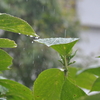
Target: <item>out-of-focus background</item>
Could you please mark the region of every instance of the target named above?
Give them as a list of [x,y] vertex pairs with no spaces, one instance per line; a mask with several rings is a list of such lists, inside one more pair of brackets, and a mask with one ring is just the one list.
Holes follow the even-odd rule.
[[[100,44],[99,46],[100,40],[99,41],[100,34],[100,19],[99,21],[100,15],[100,7],[99,5],[100,1],[98,0],[93,1],[91,0],[1,0],[0,3],[0,13],[7,13],[21,18],[25,20],[32,26],[35,31],[41,38],[56,37],[63,37],[70,38],[68,37],[76,38],[76,37],[80,38],[80,40],[76,45],[74,49],[76,50],[77,49],[78,50],[75,58],[76,62],[77,63],[71,66],[82,67],[88,67],[92,65],[98,65],[99,63],[99,59],[95,57],[99,56],[100,52]],[[59,58],[58,54],[53,50],[41,44],[35,43],[32,42],[33,38],[22,35],[0,30],[0,37],[3,37],[8,38],[14,40],[18,45],[18,47],[14,49],[6,49],[7,52],[14,58],[12,68],[10,71],[4,71],[4,76],[10,79],[13,79],[27,86],[27,87],[31,87],[34,81],[40,72],[48,68],[59,67],[62,65],[58,62]]]

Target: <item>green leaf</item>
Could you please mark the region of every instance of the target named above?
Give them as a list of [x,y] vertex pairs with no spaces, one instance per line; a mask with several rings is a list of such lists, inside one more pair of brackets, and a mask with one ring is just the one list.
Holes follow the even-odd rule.
[[91,91],[100,91],[100,77],[98,78],[97,78],[93,85],[91,89]]
[[79,39],[77,38],[48,38],[44,39],[39,39],[34,41],[41,43],[42,43],[48,46],[48,47],[52,47],[54,49],[59,53],[62,55],[66,55],[70,52],[72,48]]
[[65,76],[64,77],[64,72],[58,69],[54,68],[50,69],[44,71],[39,75],[34,84],[33,91],[34,95],[34,99],[37,100],[75,100],[73,99],[81,96],[84,96],[85,94],[82,90],[67,80]]
[[97,94],[88,96],[86,96],[82,97],[76,100],[100,100],[100,93]]
[[83,70],[79,70],[77,74],[83,73],[86,72],[91,73],[95,75],[100,76],[100,66],[97,67],[84,69]]
[[69,80],[65,79],[65,81],[63,85],[61,95],[61,99],[59,100],[76,100],[74,99],[78,98],[82,96],[85,96],[86,95],[84,91],[83,91],[77,86],[71,83]]
[[13,48],[17,47],[17,45],[13,40],[2,38],[0,38],[0,48]]
[[7,97],[7,100],[33,100],[32,97],[33,99],[32,92],[29,88],[28,88],[21,84],[11,80],[4,79],[0,79],[0,85],[8,89],[8,92],[4,95],[3,96]]
[[2,29],[8,31],[15,32],[16,33],[20,33],[25,35],[29,35],[33,36],[38,37],[38,36],[34,31],[30,25],[25,21],[19,18],[12,16],[8,14],[2,13],[0,13],[0,29]]
[[0,49],[0,71],[9,69],[8,65],[9,67],[12,63],[12,57],[10,56],[4,51]]
[[68,79],[73,83],[74,83],[79,86],[83,88],[90,89],[91,89],[92,86],[95,80],[97,79],[96,76],[90,73],[85,72],[78,75],[76,75],[76,74],[79,69],[80,68],[73,67],[69,67],[68,70]]

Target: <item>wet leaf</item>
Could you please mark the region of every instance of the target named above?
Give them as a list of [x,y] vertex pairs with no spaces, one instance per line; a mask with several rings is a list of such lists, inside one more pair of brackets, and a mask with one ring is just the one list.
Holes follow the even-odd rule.
[[17,44],[12,40],[4,38],[0,38],[0,48],[13,48],[17,47]]
[[67,80],[64,75],[64,72],[58,69],[54,68],[50,69],[44,71],[39,75],[34,84],[33,91],[34,95],[34,99],[37,100],[53,100],[51,99],[56,100],[74,100],[74,99],[79,97],[82,96],[86,95],[82,90]]
[[25,21],[19,18],[12,16],[8,14],[2,13],[0,13],[0,29],[2,29],[8,31],[15,32],[16,33],[20,33],[25,35],[29,35],[33,36],[38,37],[38,36],[34,31],[30,25]]
[[32,99],[33,95],[32,97],[32,91],[28,88],[21,84],[11,80],[4,79],[0,79],[0,85],[1,85],[6,88],[8,89],[8,91],[5,96],[6,98],[7,96],[7,100],[34,100]]
[[9,67],[12,63],[12,57],[9,55],[4,51],[0,49],[0,71],[9,69],[8,65]]
[[39,39],[34,41],[41,43],[42,43],[48,46],[49,47],[51,47],[56,50],[56,51],[62,55],[66,55],[70,52],[72,48],[76,43],[79,39],[77,38],[47,38],[45,39]]

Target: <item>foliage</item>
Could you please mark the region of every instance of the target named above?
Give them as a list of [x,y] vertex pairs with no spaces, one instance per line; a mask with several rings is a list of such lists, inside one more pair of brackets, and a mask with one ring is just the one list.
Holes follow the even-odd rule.
[[[21,18],[28,22],[35,31],[41,37],[77,37],[78,29],[79,24],[77,18],[76,20],[75,9],[74,11],[75,5],[75,1],[73,0],[1,0],[0,3],[0,12],[4,13],[8,13],[11,15],[13,15]],[[4,76],[10,79],[13,79],[17,81],[20,81],[28,87],[32,87],[33,82],[40,72],[48,68],[51,68],[58,67],[59,63],[57,63],[57,60],[59,56],[57,56],[57,54],[54,50],[47,48],[43,45],[37,44],[38,43],[32,44],[34,39],[32,36],[31,38],[20,34],[14,34],[11,32],[5,31],[3,34],[0,34],[0,37],[4,38],[8,38],[15,41],[17,43],[18,47],[15,49],[9,48],[11,49],[4,49],[14,58],[13,61],[13,65],[12,65],[14,68],[12,70],[4,71]],[[69,1],[67,6],[66,2]],[[39,63],[37,62],[40,61]],[[69,6],[70,4],[70,8]]]
[[[85,88],[90,90],[90,92],[93,91],[100,91],[100,77],[99,79],[100,74],[98,73],[99,67],[95,68],[85,69],[86,70],[76,68],[74,67],[70,67],[69,64],[71,60],[71,58],[73,58],[75,54],[72,54],[72,49],[75,44],[78,40],[78,38],[46,38],[44,39],[38,39],[34,41],[37,42],[42,43],[52,48],[58,52],[60,54],[61,58],[60,62],[62,63],[63,67],[64,68],[57,69],[59,68],[54,68],[48,69],[40,73],[33,86],[33,89],[31,90],[25,86],[21,84],[11,80],[5,79],[0,79],[0,96],[2,99],[13,100],[91,100],[89,99],[94,100],[93,98],[96,98],[96,100],[99,100],[100,96],[99,94],[88,96],[86,94],[81,88]],[[0,71],[9,69],[9,67],[12,63],[12,57],[6,52],[2,49],[0,49]],[[17,46],[14,41],[8,39],[2,38],[0,40],[0,48],[13,48]],[[26,28],[28,27],[29,29],[29,25],[24,21],[23,20],[17,19],[18,20],[19,20],[19,26],[20,24],[21,26],[22,22],[23,21],[26,26]],[[8,25],[6,28],[5,23],[1,22],[0,25],[1,28],[5,27],[5,30],[8,30]],[[9,28],[12,29],[17,30],[16,24],[18,25],[18,23],[15,23],[14,22],[14,26]],[[3,18],[4,22],[8,22],[7,18]],[[9,15],[5,13],[6,17],[9,17]],[[16,20],[16,19],[14,16],[12,20]],[[20,30],[20,34],[22,32],[23,34],[23,30]],[[33,36],[37,36],[37,34],[33,34]],[[2,16],[2,12],[0,15],[1,16]],[[88,84],[84,84],[84,82],[86,83]],[[14,30],[9,30],[12,31]],[[29,35],[31,34],[26,34]],[[97,71],[97,75],[96,73]]]

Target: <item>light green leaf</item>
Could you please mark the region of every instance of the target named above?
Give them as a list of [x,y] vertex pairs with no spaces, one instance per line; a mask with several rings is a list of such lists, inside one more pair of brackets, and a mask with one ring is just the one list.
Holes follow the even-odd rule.
[[64,72],[58,69],[54,68],[50,69],[44,71],[39,75],[34,84],[33,91],[34,95],[34,99],[37,100],[75,100],[73,99],[81,96],[84,96],[85,94],[82,90],[67,80],[65,76],[64,77]]
[[91,89],[91,91],[100,91],[100,77],[98,78],[97,78],[93,85]]
[[42,43],[48,46],[48,47],[52,47],[54,49],[59,53],[62,55],[66,55],[70,52],[72,48],[79,39],[77,38],[48,38],[44,39],[39,39],[34,41],[41,43]]
[[9,55],[4,51],[0,49],[0,71],[9,69],[8,66],[10,66],[12,63],[12,57]]
[[65,81],[62,88],[61,95],[61,99],[59,100],[76,100],[74,99],[78,98],[82,96],[85,96],[86,95],[85,92],[84,92],[77,86],[71,83],[69,80],[65,79]]
[[12,40],[4,38],[0,38],[0,48],[13,48],[17,47],[17,44]]
[[76,75],[76,74],[79,69],[80,68],[73,67],[69,67],[68,70],[68,79],[73,83],[74,83],[79,86],[83,88],[90,89],[91,89],[92,86],[95,80],[97,79],[96,76],[90,73],[85,72],[78,75]]
[[97,94],[88,96],[86,96],[82,97],[76,100],[100,100],[100,93]]
[[0,13],[0,29],[2,29],[8,31],[15,32],[16,33],[20,33],[25,35],[29,35],[33,36],[38,37],[38,36],[34,31],[30,25],[25,21],[19,18],[12,16],[8,14],[2,13]]
[[0,85],[8,89],[8,91],[5,95],[6,98],[7,96],[7,100],[33,100],[32,97],[33,99],[32,92],[29,88],[28,88],[21,84],[11,80],[4,79],[0,79]]
[[79,70],[77,74],[83,73],[86,72],[91,73],[95,75],[100,76],[100,66],[97,67],[89,68],[81,70]]

